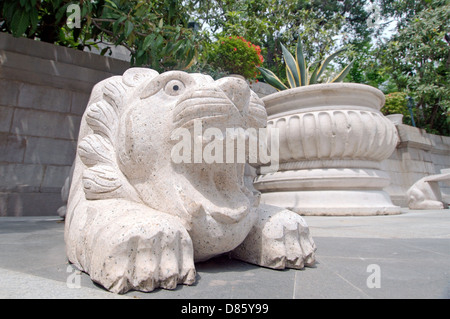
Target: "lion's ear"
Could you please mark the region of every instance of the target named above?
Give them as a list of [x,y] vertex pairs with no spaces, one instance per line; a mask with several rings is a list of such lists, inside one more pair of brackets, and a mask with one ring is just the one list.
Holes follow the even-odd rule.
[[128,86],[132,87],[136,87],[143,83],[144,81],[153,79],[154,78],[160,74],[156,71],[151,69],[145,68],[131,68],[126,71],[123,75],[123,83],[124,83]]

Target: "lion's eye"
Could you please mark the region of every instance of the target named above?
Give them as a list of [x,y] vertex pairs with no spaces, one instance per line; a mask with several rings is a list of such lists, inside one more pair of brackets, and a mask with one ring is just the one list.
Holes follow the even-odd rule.
[[173,96],[177,96],[183,93],[185,89],[185,87],[184,83],[178,80],[170,80],[166,85],[164,90],[166,94]]

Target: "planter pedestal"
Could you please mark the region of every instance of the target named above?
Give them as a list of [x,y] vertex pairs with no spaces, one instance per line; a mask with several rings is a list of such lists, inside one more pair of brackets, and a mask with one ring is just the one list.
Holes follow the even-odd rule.
[[393,205],[389,196],[383,189],[390,184],[389,175],[380,169],[380,163],[391,155],[395,149],[398,141],[397,131],[393,123],[381,114],[379,110],[384,104],[384,96],[381,91],[369,86],[354,84],[325,84],[292,89],[273,94],[264,98],[269,117],[268,126],[270,130],[278,129],[280,145],[280,165],[278,171],[258,176],[255,181],[255,188],[262,192],[261,199],[263,203],[288,208],[302,215],[332,215],[336,216],[359,215],[380,215],[400,213],[400,208]]
[[387,215],[400,213],[399,207],[393,205],[388,194],[382,190],[383,185],[389,185],[389,177],[384,173],[378,170],[360,169],[316,169],[312,170],[300,170],[280,172],[257,177],[256,187],[263,192],[261,201],[267,204],[284,207],[303,215],[344,216]]

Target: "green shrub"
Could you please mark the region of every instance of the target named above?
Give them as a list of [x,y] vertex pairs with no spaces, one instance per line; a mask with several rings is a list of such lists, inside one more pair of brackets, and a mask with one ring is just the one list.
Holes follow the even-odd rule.
[[407,94],[402,92],[391,93],[386,95],[386,101],[385,106],[380,110],[384,115],[399,114],[404,114],[403,123],[406,124],[411,125],[411,116],[407,104]]
[[242,76],[247,79],[252,80],[256,78],[259,74],[258,67],[262,64],[264,60],[261,54],[261,48],[258,46],[253,44],[242,37],[235,36],[233,37],[223,37],[214,43],[211,44],[207,54],[207,63],[214,68],[221,70],[227,74],[237,74]]

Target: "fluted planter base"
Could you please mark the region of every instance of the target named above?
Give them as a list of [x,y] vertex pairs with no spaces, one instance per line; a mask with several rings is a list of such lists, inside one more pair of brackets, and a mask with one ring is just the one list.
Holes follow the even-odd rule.
[[382,161],[388,158],[396,148],[398,137],[394,124],[381,114],[380,109],[385,103],[384,93],[376,89],[365,85],[343,83],[339,84],[315,85],[282,91],[263,98],[269,116],[268,129],[278,131],[280,151],[279,171],[266,174],[261,171],[254,184],[256,189],[262,193],[262,203],[288,208],[302,215],[322,215],[339,216],[400,214],[400,208],[393,205],[389,195],[382,190],[390,184],[389,175],[380,169]]
[[400,208],[392,204],[390,197],[383,189],[389,184],[389,176],[383,171],[376,169],[352,168],[332,168],[328,169],[315,169],[283,171],[259,176],[255,181],[255,186],[262,192],[261,201],[265,204],[284,207],[296,212],[301,215],[308,216],[314,215],[319,216],[364,216],[400,214]]
[[262,194],[261,202],[269,205],[285,207],[303,216],[364,216],[393,215],[400,214],[400,208],[393,205],[387,193],[383,191],[378,191],[364,190],[360,191],[356,190],[352,191],[322,191],[275,192]]

